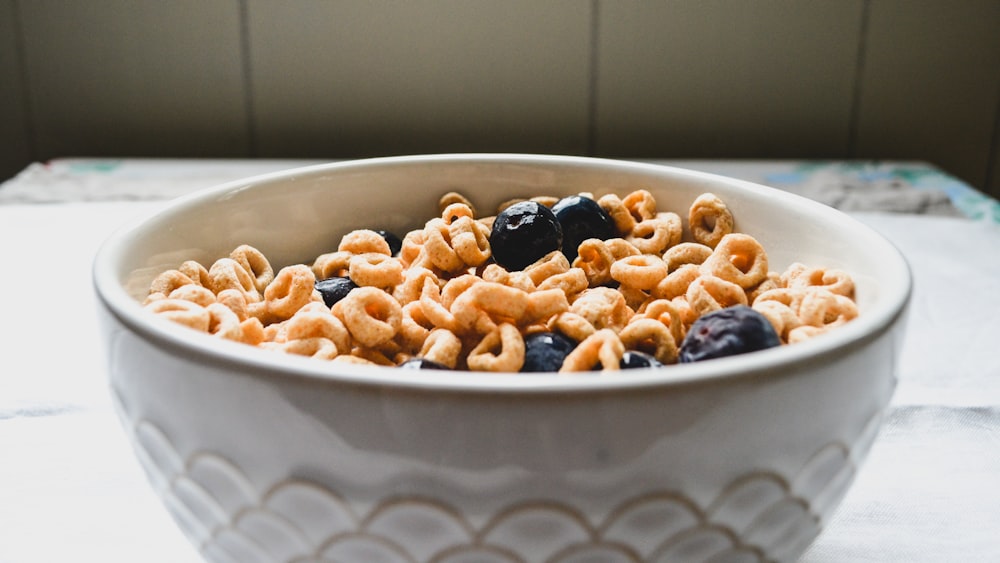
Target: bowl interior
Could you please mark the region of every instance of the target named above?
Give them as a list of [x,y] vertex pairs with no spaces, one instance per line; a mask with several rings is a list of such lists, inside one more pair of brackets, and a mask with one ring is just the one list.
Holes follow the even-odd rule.
[[[115,234],[100,251],[94,265],[96,291],[108,308],[128,325],[217,357],[223,356],[237,362],[256,362],[270,369],[288,369],[312,376],[390,377],[387,369],[337,368],[337,375],[322,362],[284,358],[275,363],[272,352],[251,353],[217,341],[145,315],[139,304],[154,276],[187,260],[196,260],[207,266],[242,243],[259,248],[276,268],[295,263],[311,264],[317,255],[335,250],[342,234],[361,228],[386,229],[402,236],[437,214],[437,201],[444,192],[457,191],[471,200],[480,216],[492,215],[499,203],[513,198],[541,195],[564,196],[584,192],[625,195],[636,189],[646,189],[656,196],[658,211],[675,211],[683,220],[687,239],[687,212],[694,198],[705,192],[713,192],[725,201],[735,217],[737,231],[756,236],[767,252],[771,270],[781,271],[793,262],[848,271],[855,278],[860,317],[852,323],[808,342],[757,354],[761,358],[742,362],[744,371],[827,352],[885,329],[901,312],[910,292],[909,268],[897,250],[873,230],[842,213],[802,197],[742,181],[682,169],[613,160],[535,155],[435,155],[373,159],[315,166],[260,176],[215,187],[178,199],[162,211]],[[698,364],[670,367],[675,380],[736,373],[740,370],[721,359],[708,368]],[[531,386],[564,385],[565,376],[547,382],[543,376],[534,378]],[[617,379],[621,384],[657,376],[645,373]],[[454,384],[454,376],[437,375],[424,381],[432,385],[435,378]]]

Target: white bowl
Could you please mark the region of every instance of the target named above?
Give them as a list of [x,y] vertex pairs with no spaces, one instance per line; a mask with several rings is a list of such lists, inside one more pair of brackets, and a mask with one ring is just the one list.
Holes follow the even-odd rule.
[[[234,182],[178,199],[161,212],[113,235],[98,253],[93,270],[113,394],[139,460],[178,525],[207,559],[214,561],[461,562],[794,561],[820,532],[853,479],[876,434],[896,383],[894,374],[911,286],[910,270],[897,250],[877,233],[836,210],[787,193],[733,179],[668,167],[590,158],[519,155],[442,155],[375,159],[307,167]],[[244,242],[258,247],[274,264],[309,263],[354,228],[384,228],[400,233],[422,225],[436,210],[438,196],[452,189],[464,193],[482,210],[515,196],[626,193],[641,187],[655,194],[660,209],[685,211],[696,196],[709,190],[728,202],[740,230],[758,237],[778,271],[794,261],[847,270],[856,278],[859,318],[807,342],[725,359],[612,374],[494,374],[406,370],[324,362],[218,340],[146,313],[139,304],[153,276],[190,258],[209,264]]]

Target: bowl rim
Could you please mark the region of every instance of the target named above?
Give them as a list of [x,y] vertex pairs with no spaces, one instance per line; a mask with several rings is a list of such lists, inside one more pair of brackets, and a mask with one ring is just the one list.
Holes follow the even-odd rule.
[[[175,198],[158,210],[128,220],[103,241],[93,259],[91,277],[99,305],[129,329],[160,348],[184,352],[185,357],[266,377],[297,377],[316,382],[381,386],[442,391],[505,393],[511,392],[562,393],[677,386],[784,373],[788,368],[837,356],[888,331],[904,314],[912,292],[912,273],[908,262],[896,246],[871,227],[838,210],[796,194],[731,177],[679,167],[632,160],[546,154],[494,153],[443,153],[355,159],[295,167],[226,182]],[[136,231],[234,191],[293,177],[398,165],[410,165],[424,162],[592,166],[640,172],[663,173],[664,168],[674,175],[702,181],[722,182],[740,189],[749,188],[846,223],[864,235],[883,254],[895,276],[889,280],[886,295],[862,315],[835,330],[793,345],[708,361],[620,371],[612,375],[601,372],[556,373],[472,372],[453,370],[421,370],[416,377],[412,370],[338,362],[324,362],[213,338],[173,322],[151,315],[129,294],[115,273],[128,239]]]

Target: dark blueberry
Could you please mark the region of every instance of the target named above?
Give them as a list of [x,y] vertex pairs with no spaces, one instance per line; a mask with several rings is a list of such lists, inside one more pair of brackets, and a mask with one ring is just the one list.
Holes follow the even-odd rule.
[[562,334],[549,332],[531,334],[525,338],[525,360],[520,372],[554,372],[559,370],[565,358],[576,346],[575,342]]
[[353,289],[359,287],[348,277],[330,277],[316,282],[314,287],[322,296],[325,303],[329,308],[342,299]]
[[378,234],[389,244],[391,255],[395,256],[401,249],[402,243],[401,239],[393,233],[385,230],[373,230]]
[[400,368],[430,370],[428,369],[441,370],[449,370],[450,368],[440,363],[425,358],[417,357],[408,360],[399,365]]
[[578,195],[563,198],[551,208],[561,226],[563,234],[562,252],[571,263],[577,257],[579,244],[586,240],[592,238],[604,240],[615,238],[618,234],[613,219],[593,199]]
[[779,337],[772,326],[762,314],[747,306],[739,305],[707,313],[695,321],[682,342],[679,355],[679,361],[685,363],[746,353],[778,346],[781,344]]
[[626,350],[620,362],[620,369],[627,369],[655,367],[660,367],[664,365],[651,355],[637,350]]
[[560,225],[553,212],[543,205],[529,200],[511,205],[498,214],[493,224],[490,240],[493,257],[499,265],[510,271],[522,270],[551,252],[560,249],[562,242],[562,231]]

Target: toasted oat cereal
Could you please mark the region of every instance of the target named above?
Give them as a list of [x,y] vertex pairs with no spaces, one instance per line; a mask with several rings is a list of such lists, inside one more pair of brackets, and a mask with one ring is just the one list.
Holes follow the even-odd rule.
[[[325,360],[392,367],[418,357],[450,369],[516,372],[526,363],[526,336],[539,332],[558,332],[578,344],[562,361],[561,372],[619,369],[626,351],[645,353],[664,366],[676,363],[687,332],[702,315],[738,305],[748,305],[772,327],[783,345],[814,337],[851,321],[858,315],[853,278],[841,270],[793,263],[783,271],[772,271],[765,249],[752,235],[737,231],[735,217],[722,199],[708,192],[696,198],[686,212],[687,226],[676,211],[659,209],[652,193],[640,188],[626,194],[604,194],[595,200],[618,235],[609,239],[588,238],[578,246],[571,264],[561,249],[530,258],[524,270],[509,271],[492,260],[491,229],[503,224],[504,210],[515,202],[531,200],[552,208],[560,198],[537,194],[504,202],[493,215],[480,216],[470,200],[455,191],[441,196],[436,212],[421,227],[403,234],[401,249],[394,255],[386,239],[375,230],[355,230],[344,235],[334,248],[317,256],[311,264],[288,264],[276,270],[262,251],[246,243],[206,267],[191,259],[154,277],[143,305],[151,312],[204,333],[261,348]],[[345,276],[355,285],[329,307],[316,281]]]

